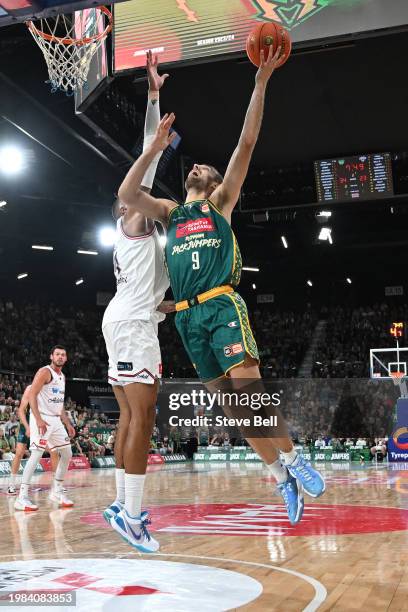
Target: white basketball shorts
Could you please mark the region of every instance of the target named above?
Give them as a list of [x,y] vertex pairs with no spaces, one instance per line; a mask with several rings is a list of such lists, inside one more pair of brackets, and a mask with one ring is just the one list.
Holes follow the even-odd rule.
[[59,416],[40,413],[43,420],[48,424],[45,434],[41,435],[39,432],[37,424],[33,414],[31,412],[29,424],[30,428],[30,450],[36,449],[53,451],[61,447],[71,445],[71,442],[67,432]]
[[136,382],[148,384],[153,384],[157,378],[161,378],[162,369],[161,356],[157,332],[157,326],[151,321],[131,320],[108,323],[104,326],[103,331],[109,361],[108,380],[111,385],[124,385]]

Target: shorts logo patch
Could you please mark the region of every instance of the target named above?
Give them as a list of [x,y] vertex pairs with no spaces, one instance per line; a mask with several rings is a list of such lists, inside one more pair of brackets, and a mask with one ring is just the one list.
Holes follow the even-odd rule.
[[231,344],[224,347],[224,354],[226,357],[230,357],[237,354],[244,352],[244,349],[242,343],[234,343],[236,344]]
[[209,204],[207,203],[203,203],[201,206],[201,211],[205,213],[209,212],[210,208],[209,209]]
[[214,227],[211,219],[206,217],[202,218],[188,221],[185,223],[177,224],[176,234],[176,238],[182,238],[189,235],[194,233],[198,233],[209,232],[214,231]]
[[39,439],[38,446],[43,447],[45,447],[47,444],[47,440],[43,439]]
[[238,321],[232,321],[228,323],[228,327],[233,328],[239,327],[238,326]]
[[133,369],[133,363],[131,362],[118,362],[117,365],[117,370],[120,371],[132,371]]

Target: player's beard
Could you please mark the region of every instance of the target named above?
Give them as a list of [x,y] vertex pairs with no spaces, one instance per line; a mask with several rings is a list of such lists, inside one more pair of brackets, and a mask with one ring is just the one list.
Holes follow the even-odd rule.
[[207,181],[203,178],[199,176],[189,175],[186,180],[185,183],[185,188],[187,192],[189,189],[193,189],[198,192],[206,192],[206,191],[208,187],[208,181]]

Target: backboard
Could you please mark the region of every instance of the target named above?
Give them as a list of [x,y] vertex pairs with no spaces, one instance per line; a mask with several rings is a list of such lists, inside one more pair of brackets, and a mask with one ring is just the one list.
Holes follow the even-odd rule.
[[405,377],[408,373],[408,348],[407,348],[397,346],[392,348],[378,348],[370,349],[370,377],[373,379],[382,379],[395,380],[393,374],[400,373]]

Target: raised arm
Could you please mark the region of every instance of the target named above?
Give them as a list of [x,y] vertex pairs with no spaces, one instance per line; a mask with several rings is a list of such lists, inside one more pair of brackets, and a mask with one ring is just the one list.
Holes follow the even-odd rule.
[[119,200],[130,209],[141,213],[146,217],[160,221],[166,224],[170,212],[177,204],[170,200],[155,198],[141,190],[142,180],[147,170],[157,154],[167,148],[176,137],[175,133],[169,134],[169,131],[175,119],[175,115],[172,112],[170,115],[166,114],[160,122],[155,135],[150,144],[132,166],[121,185],[118,194]]
[[240,191],[246,177],[249,165],[259,134],[262,122],[266,89],[270,78],[277,66],[281,51],[280,46],[274,55],[272,45],[269,50],[268,58],[265,60],[263,51],[261,51],[261,62],[255,78],[255,85],[248,108],[237,147],[234,151],[227,168],[223,182],[211,195],[211,200],[222,210],[225,217],[230,221],[231,213],[239,198]]

